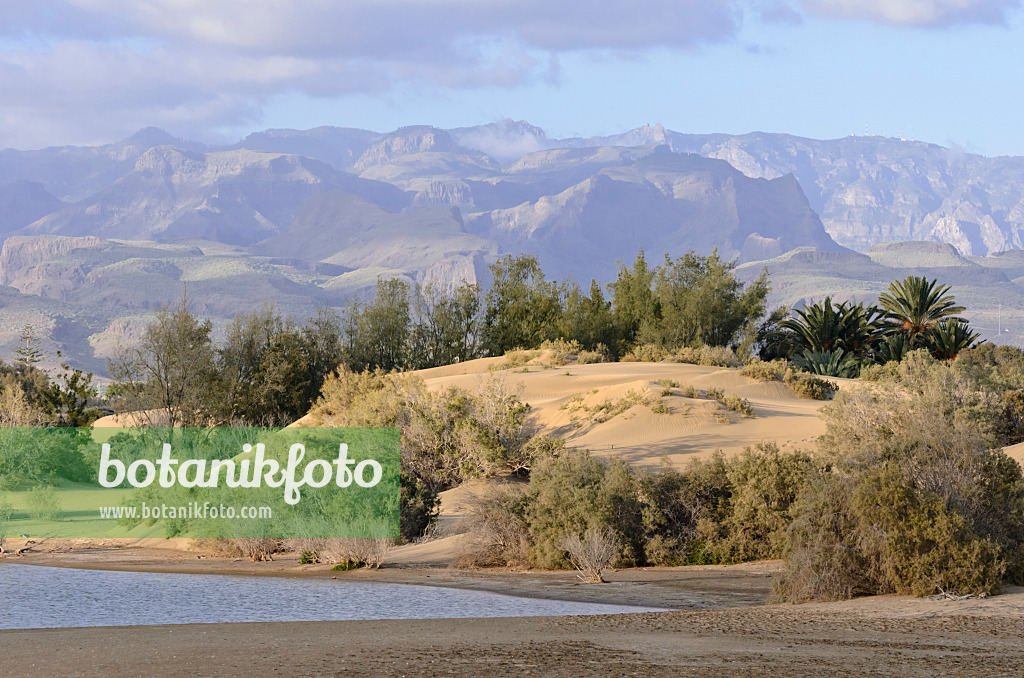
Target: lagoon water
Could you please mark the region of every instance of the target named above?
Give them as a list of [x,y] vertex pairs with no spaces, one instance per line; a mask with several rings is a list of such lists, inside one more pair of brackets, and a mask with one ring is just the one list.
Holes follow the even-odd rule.
[[345,582],[336,580],[275,577],[150,573],[82,570],[0,563],[0,629],[283,621],[306,621],[574,615],[640,612],[650,608],[523,598],[469,590],[411,585]]

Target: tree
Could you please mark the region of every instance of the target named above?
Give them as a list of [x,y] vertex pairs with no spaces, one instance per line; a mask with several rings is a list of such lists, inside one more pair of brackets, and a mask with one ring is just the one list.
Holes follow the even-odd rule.
[[954,296],[948,293],[951,288],[947,285],[939,285],[936,280],[929,280],[922,276],[908,276],[902,281],[894,281],[888,287],[886,292],[880,295],[879,303],[886,312],[891,331],[905,333],[908,337],[912,345],[919,346],[925,342],[927,332],[935,328],[941,319],[956,316],[964,311],[964,307],[956,305]]
[[411,337],[410,284],[399,278],[388,279],[381,277],[377,282],[375,298],[361,307],[355,303],[348,309],[346,331],[348,339],[348,364],[354,369],[379,368],[386,371],[408,367],[410,360],[409,352]]
[[155,319],[149,323],[138,342],[117,348],[114,356],[108,363],[108,370],[115,382],[112,388],[113,401],[120,412],[131,413],[133,421],[139,424],[177,426],[207,426],[216,422],[218,413],[222,411],[222,384],[217,367],[215,349],[211,339],[212,323],[208,320],[200,320],[190,312],[187,306],[187,298],[183,298],[178,308],[163,307],[157,311]]
[[964,321],[953,318],[946,318],[927,333],[926,340],[929,349],[934,357],[941,360],[955,360],[960,352],[974,346],[979,335],[971,330],[969,325]]
[[[90,406],[90,400],[96,397],[96,388],[92,385],[93,373],[85,373],[80,369],[71,367],[65,362],[61,362],[61,373],[56,379],[52,380],[41,390],[42,410],[49,417],[51,425],[63,427],[81,427],[88,426],[100,416],[99,410]],[[57,359],[61,359],[61,352],[57,351]]]
[[479,287],[464,283],[452,291],[440,290],[432,285],[416,290],[415,324],[412,333],[412,359],[415,366],[419,369],[451,364],[459,360],[470,360],[480,356],[480,302]]
[[492,283],[485,299],[485,311],[482,331],[484,347],[490,355],[502,355],[507,351],[517,348],[530,348],[539,345],[543,340],[557,338],[557,324],[562,311],[557,286],[546,281],[536,257],[532,255],[507,255],[491,265]]
[[654,282],[654,290],[662,316],[656,326],[647,325],[640,335],[642,340],[663,346],[671,350],[686,346],[710,345],[715,346],[728,346],[748,322],[758,320],[765,312],[765,302],[769,289],[766,272],[746,287],[734,277],[735,262],[724,261],[715,250],[706,257],[691,252],[675,260],[666,255],[664,264],[658,267]]
[[41,348],[41,341],[31,324],[26,324],[19,335],[20,345],[14,350],[15,362],[20,363],[27,366],[31,366],[43,360],[45,355]]
[[794,353],[827,353],[841,350],[858,359],[868,358],[880,338],[882,310],[875,307],[843,302],[833,306],[831,297],[826,297],[824,301],[794,311],[792,317],[779,323],[780,329],[788,332],[787,341],[794,347]]
[[588,297],[583,294],[578,284],[571,282],[562,285],[563,312],[559,327],[559,332],[562,338],[578,341],[585,350],[595,350],[599,344],[614,350],[618,342],[614,317],[610,302],[605,300],[601,285],[592,279]]
[[609,285],[612,292],[612,305],[615,324],[623,343],[627,346],[635,343],[642,328],[647,324],[656,323],[660,317],[660,307],[652,289],[654,271],[649,268],[642,249],[638,253],[632,268],[628,268],[620,262],[617,280]]

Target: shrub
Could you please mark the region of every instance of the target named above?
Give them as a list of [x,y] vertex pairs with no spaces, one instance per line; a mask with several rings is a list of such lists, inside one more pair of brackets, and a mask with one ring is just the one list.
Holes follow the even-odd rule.
[[730,347],[706,346],[696,348],[683,347],[668,358],[671,362],[694,364],[704,366],[731,367],[737,367],[741,365],[741,361]]
[[788,369],[785,374],[783,380],[798,397],[819,400],[830,400],[838,390],[838,384],[805,372],[801,372]]
[[[723,463],[728,494],[722,497],[715,510],[702,512],[696,536],[716,562],[733,562],[782,557],[786,543],[786,531],[792,520],[793,507],[814,468],[814,464],[810,456],[802,452],[781,452],[775,444],[762,443],[754,448],[746,448],[740,455]],[[715,486],[721,483],[720,479],[715,481]]]
[[400,473],[400,530],[402,539],[407,542],[411,542],[424,535],[435,522],[439,514],[440,508],[440,499],[437,493],[431,490],[428,485],[417,477],[406,473]]
[[656,414],[669,414],[670,410],[664,402],[660,400],[650,405],[651,411]]
[[233,553],[249,559],[253,562],[273,561],[272,554],[279,550],[279,544],[277,540],[264,538],[231,538],[223,540],[223,548],[229,553]]
[[582,534],[591,527],[610,527],[618,537],[621,545],[617,558],[624,564],[641,564],[643,557],[643,541],[641,511],[636,474],[625,463],[618,460],[607,462],[592,457],[586,453],[576,452],[552,458],[538,464],[532,473],[527,493],[525,516],[531,539],[530,558],[533,565],[543,568],[556,568],[569,566],[563,543],[566,534]]
[[603,571],[609,567],[618,554],[620,546],[618,537],[610,527],[591,527],[582,536],[575,534],[566,535],[562,543],[569,556],[570,561],[579,572],[578,578],[587,583],[603,583]]
[[755,359],[744,366],[741,371],[741,375],[761,381],[781,381],[788,368],[788,362],[784,360],[779,359],[768,362]]
[[669,357],[669,352],[662,348],[654,344],[638,344],[620,358],[622,362],[661,362]]
[[9,527],[9,523],[13,516],[13,508],[0,492],[0,554],[4,553],[4,544]]
[[695,387],[689,385],[680,387],[681,395],[688,398],[695,399],[699,398],[699,393]]
[[728,395],[721,403],[728,409],[739,413],[747,417],[751,417],[755,416],[752,408],[747,400],[734,395]]
[[656,383],[666,388],[666,389],[679,388],[680,386],[678,381],[666,378],[662,378],[664,379],[659,379]]
[[512,566],[523,566],[529,562],[530,537],[529,530],[525,517],[527,501],[527,493],[519,488],[489,489],[484,495],[468,501],[467,514],[460,521],[459,527],[464,530],[466,535],[460,545],[456,560],[456,567]]
[[580,351],[577,355],[577,364],[589,364],[611,362],[610,354],[603,345],[599,344],[597,350],[592,351],[586,350]]
[[723,401],[725,397],[724,389],[718,388],[708,388],[705,393],[705,397],[712,400]]
[[996,592],[1003,580],[1024,584],[1024,480],[1019,466],[999,449],[998,427],[1000,403],[999,395],[960,369],[918,352],[909,354],[898,370],[896,382],[881,381],[869,392],[842,395],[822,410],[828,428],[818,444],[833,464],[823,478],[811,485],[791,529],[786,571],[777,583],[777,595],[782,599],[839,598],[865,593]]
[[525,366],[531,363],[541,355],[540,350],[533,350],[517,349],[505,353],[503,361],[490,366],[487,368],[491,371],[509,370]]
[[62,502],[59,493],[53,486],[32,487],[27,493],[26,497],[29,515],[36,520],[57,521],[61,519]]

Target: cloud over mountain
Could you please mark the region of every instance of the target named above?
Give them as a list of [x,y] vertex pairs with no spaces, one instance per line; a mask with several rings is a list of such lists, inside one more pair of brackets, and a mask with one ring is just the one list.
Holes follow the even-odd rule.
[[37,0],[0,3],[0,90],[4,93],[0,119],[0,146],[33,147],[57,142],[92,143],[116,138],[147,125],[157,125],[187,136],[204,137],[212,129],[258,123],[265,103],[297,93],[328,98],[358,93],[389,93],[405,86],[459,90],[558,82],[560,54],[593,53],[615,60],[660,52],[691,52],[713,44],[742,43],[743,25],[800,24],[803,13],[913,26],[946,26],[957,23],[1000,23],[1020,0],[638,0],[628,3],[603,0],[551,3],[540,0],[288,0]]

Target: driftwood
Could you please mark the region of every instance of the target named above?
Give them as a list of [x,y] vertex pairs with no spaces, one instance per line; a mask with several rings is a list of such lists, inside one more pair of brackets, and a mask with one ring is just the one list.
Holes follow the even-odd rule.
[[19,556],[31,550],[31,546],[25,546],[14,550],[13,552],[5,549],[0,545],[0,555],[12,555]]
[[944,591],[940,589],[940,593],[925,597],[926,600],[939,601],[943,601],[947,600],[952,601],[960,601],[977,598],[980,599],[987,598],[988,594],[984,592],[977,594],[972,593],[964,595],[959,595],[953,592]]

